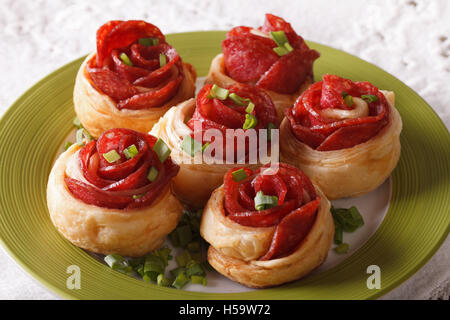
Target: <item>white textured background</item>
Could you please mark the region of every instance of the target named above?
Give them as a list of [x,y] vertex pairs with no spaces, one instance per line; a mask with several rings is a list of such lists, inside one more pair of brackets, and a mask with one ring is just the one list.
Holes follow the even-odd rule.
[[[236,25],[260,26],[263,21],[265,13],[270,12],[281,16],[292,23],[294,29],[306,39],[329,45],[351,53],[377,65],[397,77],[418,92],[433,108],[450,128],[450,0],[327,0],[279,1],[273,0],[268,4],[254,0],[113,0],[105,1],[81,0],[75,1],[33,0],[0,0],[0,38],[2,42],[0,58],[0,116],[29,87],[53,70],[95,49],[95,33],[98,27],[109,19],[144,19],[158,26],[165,33],[204,30],[227,30]],[[450,242],[448,237],[446,242],[432,259],[417,274],[383,297],[390,299],[425,299],[439,296],[448,299],[450,270]],[[17,266],[7,255],[0,250],[0,299],[52,299],[56,298]]]

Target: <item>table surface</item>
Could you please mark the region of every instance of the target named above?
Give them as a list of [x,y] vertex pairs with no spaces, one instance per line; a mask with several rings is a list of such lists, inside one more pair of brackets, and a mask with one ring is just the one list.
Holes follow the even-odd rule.
[[[157,25],[165,33],[205,30],[228,30],[236,25],[260,26],[266,13],[273,13],[283,17],[293,25],[294,29],[306,39],[325,44],[343,50],[375,64],[397,77],[421,95],[433,108],[449,128],[450,122],[450,3],[446,0],[356,0],[274,1],[270,4],[261,5],[261,1],[251,0],[151,0],[136,0],[132,2],[124,0],[112,0],[105,2],[86,0],[70,1],[34,0],[0,0],[0,34],[3,41],[0,69],[2,76],[0,80],[0,116],[25,91],[37,81],[55,69],[95,49],[95,33],[98,27],[106,21],[116,19],[143,19]],[[450,271],[450,238],[448,237],[440,249],[426,265],[403,284],[387,294],[381,299],[411,299],[448,298]],[[2,275],[0,282],[0,299],[54,299],[58,298],[25,273],[4,251],[0,250],[0,268]]]

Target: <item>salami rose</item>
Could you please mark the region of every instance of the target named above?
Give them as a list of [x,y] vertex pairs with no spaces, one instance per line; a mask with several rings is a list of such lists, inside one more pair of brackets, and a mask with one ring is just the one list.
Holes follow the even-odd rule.
[[256,170],[245,168],[235,168],[228,171],[224,178],[224,184],[214,191],[204,210],[200,230],[202,236],[211,245],[208,250],[208,261],[218,271],[233,280],[251,287],[264,287],[276,285],[297,279],[307,274],[323,262],[331,245],[334,232],[334,226],[330,211],[330,204],[323,194],[302,171],[288,164],[281,163],[264,166]]
[[[169,157],[162,164],[156,153],[152,149],[157,139],[150,135],[136,132],[129,129],[113,129],[106,132],[96,141],[92,141],[79,151],[79,163],[85,182],[67,176],[65,180],[67,186],[73,195],[85,203],[107,208],[128,209],[139,208],[150,205],[178,172],[179,168]],[[112,162],[104,156],[111,152],[118,155],[118,159]],[[156,174],[152,182],[148,177],[151,170]],[[129,150],[135,150],[135,154],[130,158]]]

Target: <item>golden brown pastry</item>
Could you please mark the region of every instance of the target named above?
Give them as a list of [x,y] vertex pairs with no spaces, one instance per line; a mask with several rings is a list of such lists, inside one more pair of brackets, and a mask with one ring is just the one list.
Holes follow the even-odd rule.
[[[253,163],[249,158],[251,154],[256,154],[262,144],[267,145],[267,154],[270,158],[270,146],[265,135],[263,140],[259,138],[259,129],[278,128],[275,108],[269,97],[260,89],[242,84],[238,84],[225,88],[218,88],[222,90],[227,90],[229,96],[224,99],[210,97],[214,86],[205,85],[198,94],[196,100],[190,99],[169,110],[152,129],[151,134],[164,140],[172,151],[172,158],[180,167],[180,171],[174,180],[174,191],[178,198],[193,207],[201,208],[205,205],[213,190],[222,184],[224,175],[229,169],[240,166],[237,156],[227,162],[227,152],[232,150],[236,156],[239,151],[243,151],[241,160],[252,168],[257,168],[263,163],[259,157]],[[239,141],[226,145],[226,133],[228,129],[239,137],[254,133],[258,144],[251,146],[241,145]],[[223,139],[224,144],[219,144],[220,149],[214,149],[212,143],[214,138],[207,135],[212,132],[220,134]],[[187,140],[199,146],[195,153],[186,150]],[[256,123],[248,125],[248,118],[256,119]],[[253,109],[249,113],[248,104],[253,103]],[[239,106],[235,101],[242,102]],[[195,130],[196,123],[199,129]]]
[[309,49],[304,40],[293,29],[289,23],[278,17],[267,13],[264,25],[256,29],[240,26],[234,28],[228,32],[226,38],[222,43],[222,54],[217,55],[212,62],[206,83],[214,83],[223,88],[238,83],[244,83],[256,86],[266,91],[274,102],[280,123],[284,116],[284,110],[292,105],[298,97],[313,81],[313,62],[320,56],[317,51]]
[[154,137],[127,129],[113,129],[103,133],[97,141],[92,141],[82,148],[74,144],[57,159],[51,171],[47,189],[47,202],[52,222],[63,236],[79,247],[101,254],[117,253],[126,256],[141,256],[161,246],[167,234],[175,228],[181,216],[182,208],[180,203],[172,194],[170,188],[172,178],[176,175],[179,169],[167,155],[163,145]]
[[202,236],[210,245],[208,252],[208,261],[214,269],[232,280],[252,288],[261,288],[274,286],[299,279],[321,265],[326,258],[334,236],[334,225],[330,210],[330,204],[325,196],[298,168],[281,163],[271,167],[267,165],[255,171],[245,168],[229,170],[224,179],[224,184],[214,191],[203,212],[200,230]]
[[358,196],[368,193],[382,184],[396,166],[399,159],[401,147],[399,138],[402,127],[401,117],[394,106],[394,93],[379,90],[368,82],[355,82],[332,75],[325,75],[322,81],[314,84],[302,95],[293,107],[288,109],[280,129],[280,138],[283,142],[280,146],[280,160],[295,165],[303,171],[319,186],[329,199]]
[[196,73],[191,65],[183,62],[174,48],[167,43],[164,36],[157,27],[144,21],[132,20],[128,21],[111,21],[101,26],[97,33],[97,51],[87,57],[78,71],[74,91],[74,99],[75,111],[83,126],[96,138],[104,131],[114,128],[128,128],[143,132],[148,132],[164,113],[171,107],[194,96]]

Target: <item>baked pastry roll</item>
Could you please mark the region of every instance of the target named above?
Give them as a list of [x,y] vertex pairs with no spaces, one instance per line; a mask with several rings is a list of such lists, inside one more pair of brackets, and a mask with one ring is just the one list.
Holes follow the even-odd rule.
[[175,228],[181,216],[182,210],[181,203],[171,194],[170,185],[179,168],[168,156],[168,150],[165,145],[152,136],[127,129],[113,129],[103,133],[97,141],[93,140],[83,147],[74,144],[56,160],[50,174],[47,190],[47,202],[52,222],[63,236],[77,246],[98,253],[105,254],[116,253],[127,256],[141,256],[161,246],[167,234]]
[[222,54],[217,55],[212,61],[206,83],[214,83],[222,87],[226,87],[237,82],[254,85],[265,90],[274,102],[280,123],[284,116],[284,110],[292,105],[300,94],[313,82],[313,63],[320,55],[317,51],[309,49],[303,38],[296,33],[289,23],[278,17],[267,13],[264,25],[256,29],[242,26],[236,27],[227,33],[226,38],[222,43]]
[[[178,198],[193,207],[203,207],[209,198],[212,191],[222,184],[224,174],[230,169],[248,163],[251,168],[256,168],[269,161],[271,145],[268,140],[268,128],[278,128],[277,119],[275,108],[269,96],[262,89],[243,84],[235,84],[226,88],[220,88],[210,85],[205,85],[199,92],[196,99],[190,99],[169,110],[152,129],[151,134],[164,140],[172,151],[172,158],[180,167],[180,171],[174,180],[174,191]],[[199,146],[197,150],[186,150],[187,140]],[[226,93],[227,97],[212,97],[215,89]],[[227,135],[235,135],[231,141],[227,141]],[[267,158],[264,157],[261,147],[265,148]],[[249,123],[252,118],[255,122]]]
[[111,21],[101,26],[97,32],[97,51],[87,57],[78,71],[74,91],[74,103],[76,113],[82,124],[97,139],[103,131],[114,128],[128,128],[143,132],[148,132],[164,113],[171,107],[194,96],[196,73],[191,65],[183,62],[175,49],[167,43],[164,36],[157,27],[144,21],[129,20],[131,21]]
[[208,260],[212,267],[225,276],[248,287],[260,288],[274,286],[296,280],[306,275],[323,263],[326,258],[334,236],[334,225],[330,210],[330,203],[318,188],[314,186],[305,174],[291,165],[280,163],[271,166],[267,165],[255,171],[245,168],[229,170],[225,176],[224,184],[214,191],[204,210],[201,222],[200,232],[202,236],[210,245],[208,252]]
[[293,107],[286,110],[286,116],[280,128],[280,138],[283,142],[280,146],[280,160],[296,166],[306,173],[323,191],[329,199],[358,196],[368,193],[382,184],[396,166],[399,159],[401,147],[399,138],[402,127],[401,117],[394,106],[395,100],[393,92],[381,91],[368,82],[356,82],[333,75],[324,75],[323,81],[313,84],[297,101]]

